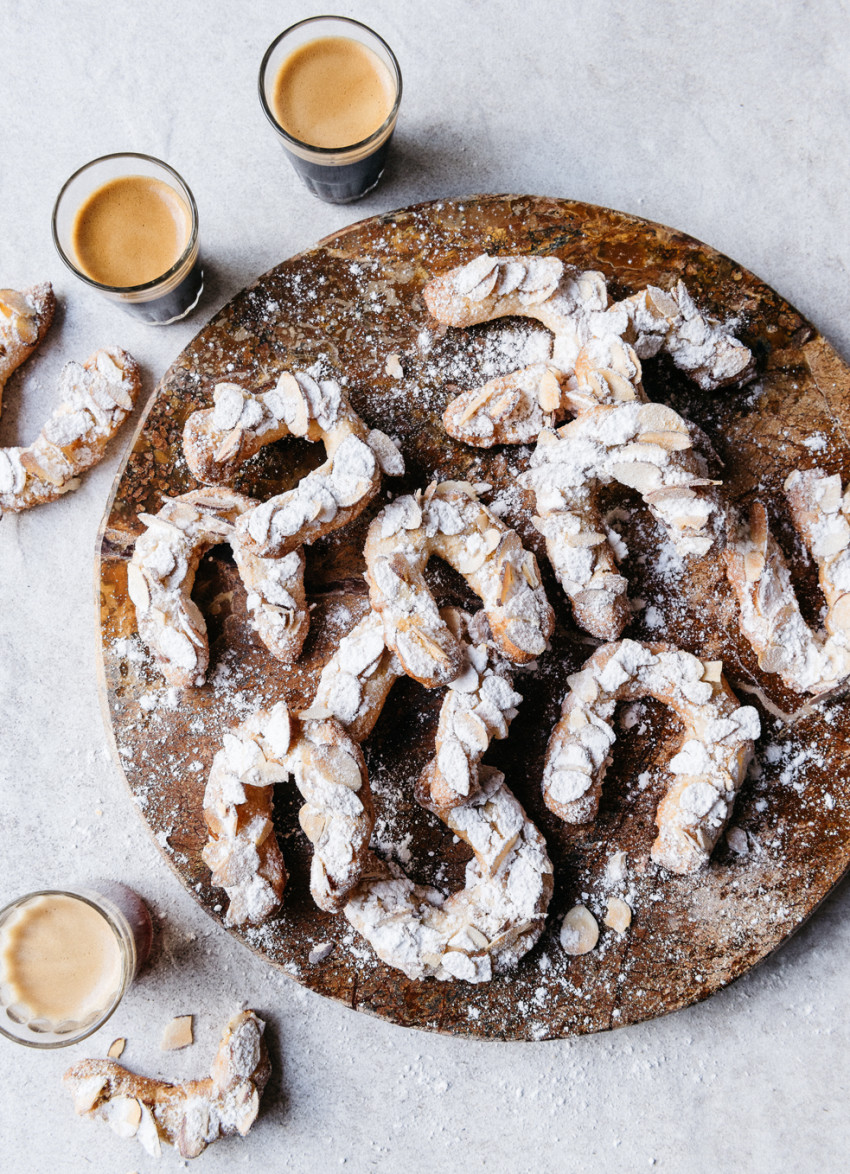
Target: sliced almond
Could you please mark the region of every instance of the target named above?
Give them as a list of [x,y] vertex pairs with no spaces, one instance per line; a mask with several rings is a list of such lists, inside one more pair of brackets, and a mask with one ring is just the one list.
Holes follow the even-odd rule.
[[746,581],[750,583],[759,581],[762,575],[765,565],[765,555],[760,551],[751,547],[744,549],[743,556],[744,573]]
[[703,661],[703,669],[702,680],[713,683],[718,683],[722,680],[723,660],[716,660],[714,661]]
[[464,424],[476,414],[479,410],[489,399],[494,389],[488,384],[474,393],[466,393],[469,397],[460,413],[457,423],[460,425]]
[[598,942],[599,934],[598,924],[590,911],[584,905],[576,905],[564,917],[560,933],[560,941],[563,949],[569,956],[580,956],[593,950]]
[[592,373],[603,384],[597,393],[618,403],[634,400],[637,395],[635,388],[631,382],[616,371],[607,368],[598,370]]
[[842,495],[841,477],[836,472],[830,477],[817,478],[817,507],[824,513],[837,513],[841,507]]
[[642,372],[639,358],[631,346],[625,343],[621,338],[614,336],[611,341],[610,352],[610,367],[616,372],[634,384],[641,382]]
[[470,575],[476,573],[483,565],[487,557],[486,551],[483,548],[470,555],[463,551],[459,552],[455,560],[454,564],[459,573],[463,575]]
[[557,411],[561,402],[561,388],[557,377],[551,369],[547,369],[541,378],[538,388],[538,402],[543,411],[549,413]]
[[581,531],[574,534],[567,534],[563,536],[563,540],[564,544],[572,548],[584,548],[598,546],[608,542],[607,535],[602,533],[593,531]]
[[690,500],[696,498],[696,494],[691,488],[684,486],[672,486],[653,490],[649,490],[644,493],[645,500],[650,504],[662,506],[665,501],[680,500]]
[[686,434],[678,432],[663,432],[641,432],[641,442],[657,445],[668,451],[683,451],[692,448],[690,437]]
[[324,942],[316,945],[309,951],[308,958],[308,962],[312,965],[318,964],[325,960],[330,956],[334,949],[334,943],[330,942]]
[[520,391],[514,387],[503,392],[491,401],[488,414],[495,420],[498,421],[508,416],[518,404],[520,400]]
[[654,464],[635,460],[619,462],[611,466],[611,473],[617,481],[641,492],[655,488],[659,478],[658,468]]
[[295,376],[288,372],[282,374],[277,384],[276,389],[289,407],[289,411],[285,414],[293,416],[291,422],[287,420],[287,426],[292,434],[303,437],[307,432],[310,420],[309,407],[304,393]]
[[770,535],[769,521],[766,510],[762,503],[757,501],[753,505],[749,517],[749,525],[750,545],[766,553]]
[[524,560],[521,567],[524,578],[533,591],[540,587],[540,580],[536,570],[536,565],[533,555]]
[[160,1051],[179,1050],[193,1044],[193,1014],[173,1018],[166,1026],[160,1045]]
[[670,294],[657,287],[649,286],[646,291],[645,305],[654,316],[659,318],[674,319],[678,316],[679,310],[678,304]]
[[[548,428],[543,428],[538,435],[538,448],[559,444],[560,439],[559,435],[555,432]],[[583,401],[579,405],[578,410],[583,410],[593,406],[591,402]],[[569,405],[572,406],[572,399]]]
[[639,411],[639,423],[641,432],[678,432],[688,435],[689,429],[683,418],[672,409],[661,403],[652,402],[640,406]]
[[598,271],[589,270],[581,273],[578,279],[578,287],[581,298],[585,301],[594,301],[602,307],[606,307],[608,298],[606,282],[602,273]]
[[405,470],[404,458],[396,445],[388,435],[378,429],[372,429],[367,436],[367,444],[373,452],[383,472],[390,476],[402,476]]
[[827,528],[826,524],[822,525],[820,533],[813,544],[817,559],[826,559],[839,553],[845,549],[850,541],[850,528],[844,518],[840,516],[836,519],[830,519],[828,524],[829,532],[824,533]]
[[307,838],[314,844],[318,842],[325,828],[327,819],[324,814],[308,804],[304,804],[299,811],[299,822]]
[[458,640],[462,639],[465,631],[465,627],[466,613],[459,608],[448,606],[440,609],[440,615],[452,634]]
[[[167,512],[167,520],[181,529],[187,528],[197,523],[202,515],[196,507],[189,502],[174,501],[168,502],[165,508]],[[211,518],[208,513],[205,517],[210,519],[211,524],[220,523],[223,519]]]
[[850,632],[850,594],[844,594],[830,607],[827,617],[827,628],[832,633],[840,632],[845,633]]
[[484,537],[488,555],[497,549],[502,540],[502,532],[495,528],[490,528],[485,532]]
[[61,473],[42,464],[39,461],[31,451],[23,450],[20,454],[19,460],[21,465],[29,474],[57,487],[61,487],[65,482],[65,476]]
[[143,573],[137,565],[131,562],[127,568],[127,585],[129,596],[136,609],[137,613],[144,614],[148,611],[151,601],[150,593],[147,581]]
[[305,709],[298,712],[298,717],[302,720],[323,720],[333,717],[332,711],[319,704],[315,704]]
[[335,746],[326,746],[324,750],[325,755],[329,761],[329,769],[334,782],[341,784],[355,792],[360,790],[362,783],[361,769],[355,759],[341,747]]
[[516,574],[511,563],[506,561],[503,566],[501,590],[500,595],[500,602],[504,606],[513,593],[516,581]]
[[126,1038],[122,1037],[114,1039],[107,1052],[107,1056],[110,1058],[117,1059],[122,1055],[126,1045]]
[[385,372],[391,377],[399,379],[403,377],[404,372],[398,354],[394,353],[387,356],[385,363]]
[[226,434],[214,455],[214,461],[219,462],[224,462],[237,454],[241,446],[244,433],[243,429],[237,426],[231,430]]
[[395,576],[404,582],[409,582],[409,578],[411,569],[410,564],[404,556],[398,552],[394,552],[387,560],[387,564]]
[[349,508],[360,502],[372,488],[373,480],[367,476],[359,479],[353,487],[345,493],[341,492],[336,484],[334,484],[334,493],[338,506],[343,509]]
[[143,1147],[152,1157],[159,1158],[162,1151],[156,1121],[150,1108],[140,1101],[141,1120],[136,1136]]
[[457,492],[461,493],[466,496],[477,501],[477,494],[473,485],[467,481],[458,481],[448,480],[437,483],[434,494],[439,497],[448,497]]
[[456,292],[462,295],[466,295],[477,286],[495,270],[498,275],[498,263],[497,259],[486,254],[481,254],[452,274],[452,283]]
[[483,301],[492,294],[498,281],[499,272],[497,267],[465,295],[472,301],[477,302]]
[[469,711],[462,711],[454,715],[452,722],[453,731],[464,745],[477,747],[482,753],[487,750],[490,739],[485,722],[476,714]]
[[130,1138],[136,1135],[141,1119],[141,1106],[137,1098],[126,1096],[114,1096],[102,1107],[105,1118],[112,1129],[119,1137]]
[[486,936],[478,930],[475,926],[470,925],[466,927],[466,932],[475,947],[482,950],[486,950],[490,944]]
[[438,644],[419,628],[412,627],[407,630],[407,636],[414,641],[419,643],[426,653],[439,662],[445,664],[449,662],[449,657],[442,647]]
[[608,900],[604,924],[613,929],[619,934],[623,934],[631,924],[632,916],[632,910],[626,902],[619,898],[614,897]]
[[7,318],[16,315],[26,318],[36,317],[36,311],[19,291],[11,289],[1,289],[0,294],[0,310]]

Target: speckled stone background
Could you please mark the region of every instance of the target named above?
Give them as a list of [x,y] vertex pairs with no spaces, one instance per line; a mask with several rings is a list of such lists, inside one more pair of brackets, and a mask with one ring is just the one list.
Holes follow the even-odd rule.
[[[340,6],[385,34],[401,60],[406,90],[394,156],[383,185],[354,209],[314,203],[289,171],[258,109],[254,78],[263,49],[282,27],[312,12],[289,3],[257,3],[226,10],[206,4],[2,6],[4,105],[0,134],[0,284],[52,279],[63,309],[42,354],[6,388],[0,444],[32,437],[49,411],[61,363],[113,340],[134,352],[145,366],[148,391],[208,316],[260,273],[355,219],[425,199],[484,191],[525,191],[583,199],[669,223],[721,249],[774,286],[847,357],[849,54],[846,4],[678,4],[435,3],[426,9],[410,2]],[[666,1020],[569,1043],[491,1044],[424,1036],[353,1014],[310,993],[255,959],[211,922],[180,888],[145,831],[108,756],[96,691],[92,571],[96,531],[119,459],[120,442],[78,493],[49,508],[0,523],[0,779],[3,795],[0,897],[73,878],[117,874],[148,898],[159,928],[155,959],[108,1026],[80,1047],[39,1055],[0,1041],[2,1166],[15,1171],[151,1170],[155,1164],[137,1147],[74,1117],[58,1078],[73,1058],[103,1054],[114,1035],[127,1036],[126,1063],[177,1079],[205,1071],[225,1017],[242,998],[266,1015],[277,1072],[249,1141],[221,1144],[199,1160],[204,1170],[526,1170],[630,1171],[652,1165],[673,1171],[844,1169],[846,1148],[848,889],[843,885],[783,952],[726,992]],[[198,198],[209,284],[205,302],[188,322],[159,332],[138,326],[73,283],[52,252],[48,220],[55,192],[69,173],[94,155],[124,148],[164,156],[183,173]],[[196,1013],[196,1046],[168,1057],[156,1050],[160,1030],[172,1014]],[[180,1165],[169,1151],[160,1168]]]

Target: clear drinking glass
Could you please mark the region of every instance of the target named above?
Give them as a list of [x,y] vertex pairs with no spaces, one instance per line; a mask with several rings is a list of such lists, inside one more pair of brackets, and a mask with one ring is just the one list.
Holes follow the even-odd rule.
[[[52,217],[52,230],[54,242],[61,259],[80,280],[101,293],[133,316],[153,325],[166,325],[182,319],[196,306],[203,290],[203,271],[199,261],[198,212],[193,195],[181,176],[163,161],[143,154],[127,152],[103,156],[83,166],[66,181],[57,198]],[[178,260],[161,276],[139,285],[118,287],[101,284],[82,271],[76,262],[73,241],[73,232],[77,213],[92,194],[110,181],[131,176],[142,176],[159,180],[182,197],[191,217],[191,228],[188,243]]]
[[[399,64],[391,49],[379,35],[360,22],[342,17],[320,16],[307,19],[288,28],[271,43],[262,60],[259,76],[259,95],[263,110],[278,136],[286,154],[302,181],[311,193],[329,203],[346,203],[359,199],[376,186],[382,174],[398,114],[402,93],[402,79]],[[387,118],[369,137],[357,143],[341,148],[317,147],[296,139],[281,126],[274,114],[274,87],[281,65],[296,50],[306,43],[323,37],[339,37],[360,43],[370,49],[388,69],[395,84],[395,99]]]
[[60,1022],[43,1017],[33,1016],[10,984],[5,959],[0,967],[0,1033],[13,1041],[35,1048],[55,1048],[77,1043],[99,1029],[111,1016],[147,958],[152,943],[152,926],[150,916],[142,900],[131,890],[116,882],[95,881],[96,889],[86,887],[37,891],[20,897],[0,910],[0,950],[10,949],[6,937],[19,921],[44,898],[61,897],[81,902],[101,916],[114,938],[120,960],[114,985],[104,992],[102,1005],[93,1007],[78,1019],[68,1018]]

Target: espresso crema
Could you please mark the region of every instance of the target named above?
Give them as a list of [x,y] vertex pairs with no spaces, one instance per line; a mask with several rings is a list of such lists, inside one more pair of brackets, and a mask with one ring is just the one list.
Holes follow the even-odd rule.
[[103,914],[84,901],[70,895],[52,893],[38,896],[17,910],[0,933],[0,978],[6,989],[6,1001],[20,1006],[30,1017],[57,1026],[67,1021],[82,1021],[106,1009],[121,987],[123,971],[122,954],[114,931]]
[[273,112],[281,127],[291,136],[304,144],[327,149],[341,149],[366,140],[379,129],[391,113],[396,98],[396,86],[391,72],[374,51],[359,42],[343,37],[322,37],[302,45],[285,59],[275,79],[272,101]]
[[185,201],[172,187],[156,178],[139,175],[128,175],[111,180],[93,192],[79,208],[72,228],[71,243],[77,266],[87,276],[100,284],[114,288],[126,288],[145,284],[163,276],[178,262],[189,242],[192,226],[191,212]]

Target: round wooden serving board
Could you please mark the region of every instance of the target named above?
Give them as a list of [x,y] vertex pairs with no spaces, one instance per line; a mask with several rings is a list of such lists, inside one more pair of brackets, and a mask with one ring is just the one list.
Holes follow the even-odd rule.
[[[282,698],[296,710],[310,703],[322,664],[368,606],[361,553],[367,526],[389,496],[426,486],[434,478],[488,483],[482,495],[537,553],[558,623],[538,671],[517,676],[524,702],[507,738],[488,752],[546,837],[557,880],[545,934],[516,970],[487,984],[412,982],[378,960],[343,918],[316,910],[308,893],[309,847],[296,822],[301,799],[293,785],[278,787],[275,822],[290,876],[280,914],[259,930],[233,931],[246,945],[315,991],[400,1024],[482,1038],[539,1040],[601,1030],[651,1018],[706,998],[774,951],[808,916],[850,865],[850,780],[847,768],[848,706],[840,697],[811,706],[759,671],[737,628],[734,602],[716,563],[685,573],[634,493],[618,487],[608,502],[630,555],[623,561],[632,599],[644,600],[627,633],[636,638],[669,640],[703,657],[720,660],[740,699],[758,705],[764,723],[757,762],[735,805],[736,853],[722,839],[707,870],[688,878],[667,875],[649,861],[654,811],[663,789],[662,765],[675,751],[681,731],[673,715],[652,701],[627,712],[595,824],[568,828],[546,810],[539,796],[543,754],[570,675],[590,653],[594,642],[576,630],[530,521],[534,504],[517,483],[531,449],[476,450],[450,440],[440,424],[443,407],[459,392],[530,361],[546,343],[545,331],[522,320],[503,320],[463,331],[438,327],[428,316],[420,293],[429,276],[486,252],[555,254],[571,265],[602,270],[616,298],[652,283],[668,289],[681,277],[700,306],[729,321],[758,358],[758,378],[746,388],[702,394],[663,357],[644,364],[644,383],[650,398],[668,403],[703,426],[716,451],[727,494],[738,503],[765,499],[792,565],[805,617],[817,624],[820,604],[815,574],[788,524],[781,483],[795,465],[850,474],[850,372],[809,323],[761,281],[709,247],[667,228],[595,206],[541,197],[491,196],[422,205],[362,222],[272,270],[235,298],[190,344],[166,373],[141,425],[106,512],[100,554],[104,705],[130,791],[167,860],[210,915],[221,920],[226,901],[202,861],[204,782],[223,733],[253,710]],[[318,364],[344,378],[356,411],[399,441],[408,465],[404,480],[385,479],[383,494],[357,522],[308,548],[307,581],[313,627],[296,666],[275,662],[248,627],[243,591],[226,548],[216,548],[202,562],[194,595],[210,626],[211,666],[204,688],[168,690],[138,638],[126,584],[127,561],[142,526],[136,515],[196,486],[181,453],[181,433],[188,413],[211,404],[213,385],[223,379],[264,390],[284,371]],[[431,754],[441,692],[399,681],[364,748],[378,812],[376,850],[403,863],[415,880],[460,888],[469,850],[414,802],[414,781]],[[289,439],[265,449],[245,466],[234,488],[263,499],[290,486],[325,457],[320,446]],[[604,927],[596,951],[568,959],[558,942],[561,917],[577,901],[589,905],[601,923],[609,895],[625,896],[635,915],[623,937]],[[477,606],[460,577],[432,563],[432,583],[441,601]],[[628,853],[626,882],[611,881],[605,866],[618,850]],[[335,946],[325,960],[311,965],[308,954],[322,942]],[[387,375],[386,359],[399,356],[403,378]]]

